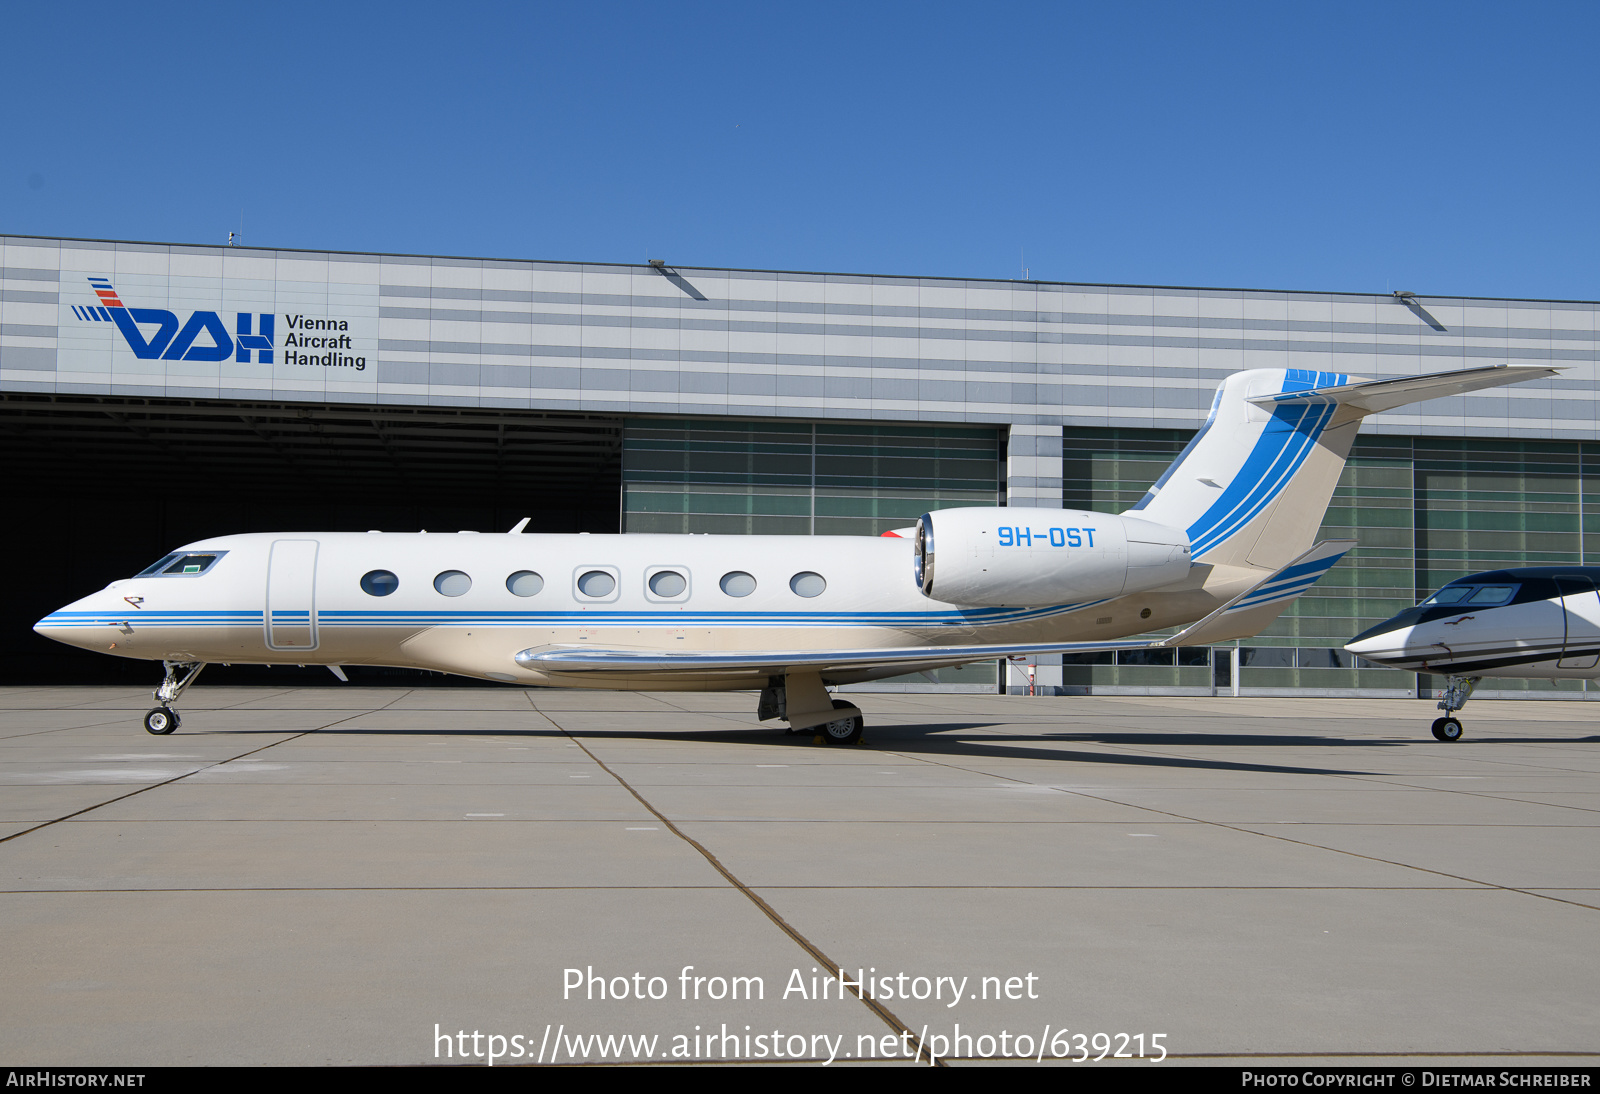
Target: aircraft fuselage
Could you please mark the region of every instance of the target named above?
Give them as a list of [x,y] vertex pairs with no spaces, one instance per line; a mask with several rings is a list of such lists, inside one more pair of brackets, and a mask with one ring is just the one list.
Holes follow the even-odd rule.
[[1524,568],[1484,572],[1451,582],[1422,603],[1354,637],[1345,649],[1381,666],[1446,675],[1480,677],[1582,679],[1600,676],[1600,568],[1571,566]]
[[[1199,566],[1192,587],[1045,607],[963,607],[930,599],[917,587],[911,542],[897,538],[679,535],[557,535],[485,533],[274,533],[216,537],[184,546],[169,557],[181,571],[126,578],[49,615],[34,628],[47,637],[118,656],[175,662],[367,665],[428,669],[519,684],[616,688],[718,690],[762,686],[750,672],[699,674],[557,672],[518,663],[514,655],[533,648],[584,647],[640,651],[825,650],[1115,639],[1193,620],[1248,585],[1252,575],[1201,583],[1212,568]],[[831,672],[829,682],[851,682],[904,674],[910,666]],[[181,573],[182,560],[209,556],[201,573]]]

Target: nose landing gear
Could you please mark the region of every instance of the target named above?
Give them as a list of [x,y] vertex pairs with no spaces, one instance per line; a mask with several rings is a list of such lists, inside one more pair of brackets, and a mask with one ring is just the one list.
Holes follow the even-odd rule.
[[206,666],[204,662],[176,662],[164,661],[165,677],[153,694],[153,698],[161,705],[148,711],[144,718],[144,726],[147,732],[156,735],[167,735],[177,729],[181,723],[180,715],[170,706],[195,681]]
[[168,707],[163,706],[151,709],[144,717],[144,725],[148,733],[159,735],[171,734],[181,723],[181,719],[177,712]]
[[1448,680],[1437,707],[1445,712],[1445,716],[1436,719],[1432,725],[1432,734],[1438,740],[1444,742],[1454,742],[1461,739],[1464,732],[1462,724],[1454,715],[1455,711],[1462,708],[1481,679],[1477,677],[1468,678],[1451,675]]

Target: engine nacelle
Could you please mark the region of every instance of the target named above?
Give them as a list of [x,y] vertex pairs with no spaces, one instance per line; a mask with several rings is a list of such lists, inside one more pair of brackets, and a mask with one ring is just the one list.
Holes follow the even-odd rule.
[[1070,510],[1025,508],[956,508],[925,514],[918,520],[915,542],[915,577],[923,593],[933,599],[966,606],[1032,607],[1106,598],[1162,587],[1184,579],[1190,567],[1190,545],[1184,532],[1135,518]]

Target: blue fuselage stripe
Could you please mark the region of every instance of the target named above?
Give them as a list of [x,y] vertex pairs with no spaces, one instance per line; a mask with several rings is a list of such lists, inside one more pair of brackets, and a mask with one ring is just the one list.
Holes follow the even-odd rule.
[[[760,626],[878,626],[889,627],[966,626],[1035,621],[1096,606],[1103,601],[1027,609],[974,609],[970,611],[893,612],[673,612],[642,610],[518,611],[367,610],[326,610],[315,613],[319,627],[366,626],[504,625],[509,626],[719,626],[723,627]],[[135,615],[98,612],[55,612],[36,625],[50,627],[82,627],[130,624],[135,626],[260,627],[267,623],[262,611],[234,610],[145,611]],[[292,613],[273,611],[272,625],[305,625],[311,621],[310,613],[300,610]]]

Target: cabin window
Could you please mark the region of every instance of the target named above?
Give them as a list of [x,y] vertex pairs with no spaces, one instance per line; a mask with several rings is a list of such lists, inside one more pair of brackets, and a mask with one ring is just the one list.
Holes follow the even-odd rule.
[[756,579],[748,573],[741,571],[734,571],[726,574],[722,577],[719,583],[721,590],[730,597],[746,597],[756,590]]
[[587,597],[598,598],[610,595],[616,589],[616,580],[610,573],[600,570],[592,570],[583,574],[578,578],[577,585],[579,592]]
[[505,580],[508,591],[520,597],[529,597],[541,592],[543,585],[543,579],[537,572],[523,570],[512,574]]
[[447,570],[437,575],[434,580],[434,587],[440,594],[451,597],[459,597],[469,591],[472,585],[472,581],[469,575],[461,571],[455,570]]
[[135,577],[162,576],[195,576],[207,572],[225,552],[177,552],[167,555],[154,564],[139,572]]
[[360,579],[360,588],[369,595],[380,597],[392,594],[398,587],[398,577],[393,573],[386,570],[375,570],[367,573]]
[[648,588],[655,596],[663,598],[673,598],[681,595],[687,589],[687,582],[683,574],[672,570],[661,570],[651,575],[648,580]]
[[808,571],[795,574],[790,581],[790,588],[796,595],[806,598],[813,598],[822,594],[826,588],[826,581],[820,574]]

